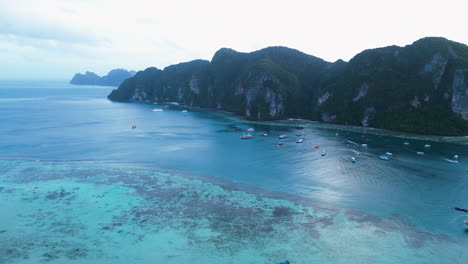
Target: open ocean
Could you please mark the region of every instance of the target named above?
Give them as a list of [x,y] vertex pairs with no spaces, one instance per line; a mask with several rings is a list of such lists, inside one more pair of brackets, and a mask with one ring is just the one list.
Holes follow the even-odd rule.
[[[64,81],[0,81],[0,263],[142,263],[231,263],[274,264],[288,258],[291,264],[308,263],[468,263],[468,226],[463,224],[468,214],[453,210],[455,206],[468,208],[468,147],[413,140],[404,145],[401,139],[317,128],[298,130],[293,126],[252,123],[221,113],[190,109],[185,113],[183,107],[138,103],[118,103],[109,101],[106,97],[114,87],[82,86],[69,85]],[[241,140],[242,132],[251,126],[255,129],[252,140]],[[377,158],[387,152],[393,153],[386,162]],[[296,143],[296,134],[303,132],[304,143]],[[289,135],[286,140],[278,140],[280,134]],[[269,132],[269,137],[260,137],[262,132]],[[350,162],[353,155],[358,162]],[[421,150],[426,155],[416,155]]]

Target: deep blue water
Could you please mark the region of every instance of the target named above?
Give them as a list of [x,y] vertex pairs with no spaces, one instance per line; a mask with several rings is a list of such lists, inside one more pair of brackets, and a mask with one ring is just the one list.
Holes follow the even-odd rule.
[[[313,263],[308,261],[323,261],[327,263],[349,263],[349,255],[354,257],[354,263],[466,263],[466,242],[468,237],[463,220],[468,220],[468,215],[453,210],[453,206],[468,207],[468,157],[468,147],[435,143],[429,148],[424,148],[425,141],[411,141],[406,147],[401,139],[305,127],[302,145],[295,143],[297,131],[292,125],[249,123],[228,115],[190,108],[185,114],[182,107],[137,103],[118,103],[107,100],[106,96],[115,87],[75,86],[58,81],[0,81],[0,159],[3,168],[0,172],[0,189],[0,199],[11,202],[0,203],[0,214],[8,212],[9,217],[0,221],[0,237],[11,247],[19,239],[14,229],[52,240],[56,235],[40,228],[45,225],[56,225],[57,219],[37,213],[27,216],[20,210],[41,212],[42,207],[61,212],[62,200],[49,204],[47,197],[57,197],[56,193],[74,193],[68,204],[72,211],[54,216],[65,218],[84,213],[75,208],[91,201],[83,198],[87,193],[115,195],[106,204],[141,204],[148,193],[137,179],[152,177],[157,181],[167,172],[181,185],[174,190],[187,199],[189,190],[202,190],[206,197],[218,192],[212,187],[224,184],[236,186],[229,199],[222,201],[227,212],[248,199],[242,195],[257,195],[275,202],[260,205],[253,201],[246,208],[254,207],[266,213],[245,221],[270,217],[266,208],[282,201],[294,202],[302,199],[312,207],[325,207],[335,212],[329,216],[334,224],[325,224],[311,236],[293,235],[275,251],[271,243],[248,253],[258,241],[256,235],[244,243],[230,233],[216,231],[222,242],[197,240],[199,245],[224,246],[225,254],[203,254],[204,258],[198,256],[188,234],[174,235],[175,230],[207,232],[213,236],[216,224],[212,218],[209,227],[198,224],[208,220],[195,217],[180,218],[181,225],[160,231],[152,237],[131,243],[145,249],[128,249],[120,261],[152,262],[157,257],[167,257],[166,262],[229,263],[241,260],[245,263],[274,263],[281,260],[270,258],[295,256],[296,263]],[[13,252],[4,246],[0,263],[35,263],[40,260],[55,263],[117,263],[114,257],[123,253],[121,247],[128,238],[114,236],[115,248],[102,241],[102,252],[70,255],[62,249],[47,253],[50,246],[32,245]],[[90,227],[67,233],[62,241],[83,239],[80,245],[89,243],[94,230]],[[270,232],[279,232],[305,220],[294,214],[295,218],[274,224]],[[102,207],[87,210],[91,217],[79,222],[85,226],[98,222],[97,213]],[[255,128],[253,140],[241,140],[242,131],[250,127]],[[165,192],[163,204],[172,204],[183,212],[185,204],[177,200],[168,200]],[[202,198],[190,200],[191,205],[212,209],[220,204],[199,204]],[[147,248],[161,244],[167,245],[156,256]],[[115,207],[108,212],[116,214],[137,209]],[[176,241],[186,241],[179,245],[168,246],[167,237],[177,237]],[[386,226],[407,231],[390,236]],[[289,135],[281,147],[277,146],[279,134]],[[222,223],[243,224],[229,215]],[[203,181],[210,187],[194,185],[192,176]],[[386,152],[393,154],[387,162],[377,159]],[[122,226],[145,230],[152,225],[132,227],[133,221]],[[98,188],[129,188],[133,191],[106,190]],[[6,204],[15,204],[19,211],[16,215]],[[197,226],[188,227],[185,221],[197,220]],[[357,221],[350,212],[367,216]],[[344,249],[349,243],[356,243],[355,248]],[[451,162],[455,154],[459,155],[458,163]],[[269,137],[259,136],[262,131],[269,132]],[[353,155],[358,159],[354,165],[350,160]],[[266,221],[248,230],[265,226]],[[424,151],[426,155],[416,155],[416,151]],[[163,207],[164,212],[171,212],[170,207]],[[299,249],[298,244],[305,245],[308,249]],[[66,189],[60,192],[50,186]],[[410,236],[419,242],[408,242]],[[129,192],[139,195],[127,197]],[[349,225],[345,231],[337,229]],[[328,154],[322,158],[321,151]]]

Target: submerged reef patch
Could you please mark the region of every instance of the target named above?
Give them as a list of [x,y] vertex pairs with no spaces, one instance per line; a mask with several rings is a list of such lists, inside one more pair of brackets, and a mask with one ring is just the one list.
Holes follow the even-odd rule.
[[[411,259],[422,253],[439,246],[462,247],[466,245],[443,234],[435,234],[398,219],[384,218],[358,211],[342,208],[280,192],[272,192],[208,177],[199,177],[143,168],[130,168],[125,166],[82,163],[65,163],[22,161],[14,161],[16,168],[8,171],[0,180],[0,206],[14,206],[15,211],[4,209],[4,223],[15,223],[16,229],[10,230],[7,224],[0,224],[0,263],[19,263],[25,259],[51,263],[62,263],[75,260],[97,263],[101,262],[126,263],[132,258],[139,259],[141,263],[150,263],[157,258],[174,263],[181,263],[191,259],[230,263],[246,258],[262,263],[287,257],[298,261],[328,260],[332,263],[341,263],[356,254],[366,255],[368,243],[374,243],[375,250],[386,250],[389,246],[404,249],[405,255],[395,252],[395,258]],[[377,256],[367,256],[366,259],[378,260]],[[354,236],[364,239],[354,241]],[[441,254],[438,250],[432,254]]]

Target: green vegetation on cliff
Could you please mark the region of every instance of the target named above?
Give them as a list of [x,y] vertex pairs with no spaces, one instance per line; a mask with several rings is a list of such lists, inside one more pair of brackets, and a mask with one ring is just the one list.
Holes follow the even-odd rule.
[[124,81],[120,86],[109,95],[109,99],[118,101],[139,100],[147,100],[157,102],[178,102],[183,105],[222,109],[242,115],[251,120],[269,120],[287,118],[302,118],[332,123],[368,126],[399,131],[444,135],[468,135],[468,77],[468,49],[466,45],[450,41],[443,38],[425,38],[405,47],[392,46],[362,51],[347,63],[341,60],[331,63],[287,47],[271,47],[250,53],[243,53],[225,48],[218,50],[211,61],[196,60],[167,67],[163,70],[149,68]]

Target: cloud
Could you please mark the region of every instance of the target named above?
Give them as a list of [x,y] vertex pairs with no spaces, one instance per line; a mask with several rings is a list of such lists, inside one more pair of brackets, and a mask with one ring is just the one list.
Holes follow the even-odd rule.
[[[210,59],[219,48],[226,47],[240,51],[248,52],[270,46],[280,45],[298,49],[306,53],[331,61],[339,59],[348,60],[364,49],[396,44],[405,45],[425,36],[443,36],[456,41],[468,43],[468,36],[465,29],[467,0],[447,0],[447,4],[441,5],[439,1],[427,0],[395,0],[389,1],[362,0],[346,1],[292,0],[288,2],[271,0],[239,0],[235,1],[211,0],[186,1],[180,0],[136,0],[132,1],[110,0],[18,0],[12,1],[0,0],[0,79],[3,72],[12,68],[29,70],[31,73],[70,76],[79,71],[92,70],[102,75],[114,67],[141,70],[151,66],[162,68],[171,64],[196,59]],[[42,69],[55,69],[50,72]]]
[[31,3],[31,2],[22,0],[13,2],[1,3],[5,0],[0,0],[1,7],[0,12],[0,34],[5,35],[10,35],[35,39],[39,39],[88,44],[94,44],[109,41],[98,34],[94,28],[84,21],[85,17],[80,17],[78,13],[74,13],[72,9],[64,7],[62,2],[58,1],[44,1]]

